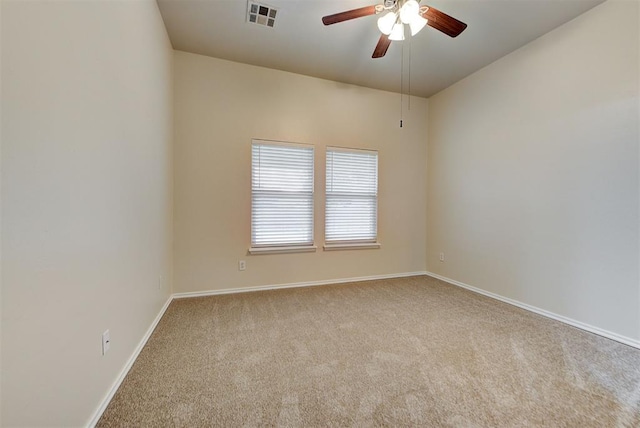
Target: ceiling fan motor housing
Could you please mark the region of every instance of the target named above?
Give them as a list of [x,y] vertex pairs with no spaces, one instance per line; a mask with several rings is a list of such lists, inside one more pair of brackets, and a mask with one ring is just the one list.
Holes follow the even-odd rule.
[[389,9],[394,8],[397,2],[397,0],[385,0],[384,3],[384,5],[385,9]]

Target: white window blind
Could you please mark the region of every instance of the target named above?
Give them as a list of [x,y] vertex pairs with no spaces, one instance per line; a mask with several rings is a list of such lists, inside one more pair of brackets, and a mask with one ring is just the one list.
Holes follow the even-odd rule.
[[251,247],[260,247],[302,246],[313,244],[313,195],[314,183],[313,179],[314,157],[313,147],[281,143],[277,143],[254,140],[252,146],[252,202],[251,225]]
[[378,155],[376,151],[327,148],[326,171],[326,189],[325,238],[327,243],[376,242],[377,238],[377,198],[378,176]]

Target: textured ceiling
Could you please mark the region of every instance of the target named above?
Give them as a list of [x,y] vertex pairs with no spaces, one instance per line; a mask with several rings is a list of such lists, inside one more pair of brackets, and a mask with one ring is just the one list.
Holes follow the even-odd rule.
[[577,16],[604,0],[423,0],[421,4],[427,4],[468,24],[468,28],[458,38],[451,38],[430,27],[425,27],[419,34],[402,42],[393,42],[385,58],[372,60],[371,56],[380,34],[376,25],[376,15],[327,26],[321,23],[322,16],[373,4],[365,0],[269,0],[262,3],[279,9],[274,29],[246,22],[247,2],[242,0],[157,0],[174,49],[255,65],[390,91],[399,92],[402,80],[404,93],[428,97]]

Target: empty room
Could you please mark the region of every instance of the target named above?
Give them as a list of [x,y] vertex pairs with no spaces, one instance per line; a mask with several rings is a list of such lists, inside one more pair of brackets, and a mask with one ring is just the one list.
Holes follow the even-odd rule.
[[0,0],[0,425],[8,427],[269,426],[640,427],[640,1],[623,0],[293,0]]

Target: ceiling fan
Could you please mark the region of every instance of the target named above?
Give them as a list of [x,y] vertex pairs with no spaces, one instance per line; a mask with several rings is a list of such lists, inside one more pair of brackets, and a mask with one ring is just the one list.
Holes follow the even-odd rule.
[[421,6],[417,0],[384,0],[383,4],[373,5],[329,15],[322,18],[324,25],[329,25],[357,18],[378,14],[383,14],[378,20],[378,27],[382,34],[374,50],[372,58],[380,58],[385,55],[392,41],[404,40],[406,24],[409,28],[412,36],[416,34],[426,25],[436,29],[451,37],[456,37],[466,29],[466,24],[434,8],[425,5]]

